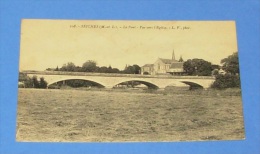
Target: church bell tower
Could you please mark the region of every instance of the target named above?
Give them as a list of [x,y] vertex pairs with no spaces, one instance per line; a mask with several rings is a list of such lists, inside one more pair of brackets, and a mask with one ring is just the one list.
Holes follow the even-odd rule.
[[176,61],[175,58],[175,54],[173,49],[172,56],[172,61]]

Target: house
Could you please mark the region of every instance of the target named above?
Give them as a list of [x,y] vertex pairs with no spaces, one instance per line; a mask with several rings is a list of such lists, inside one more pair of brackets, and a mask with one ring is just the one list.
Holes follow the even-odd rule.
[[154,64],[145,64],[145,65],[141,67],[141,74],[148,75],[152,73],[153,71],[154,73]]
[[183,63],[182,61],[178,61],[175,59],[175,55],[173,50],[172,57],[172,59],[167,59],[159,58],[152,64],[145,64],[145,65],[141,67],[141,74],[146,75],[162,75],[167,74],[178,75],[182,75],[184,72],[183,67]]

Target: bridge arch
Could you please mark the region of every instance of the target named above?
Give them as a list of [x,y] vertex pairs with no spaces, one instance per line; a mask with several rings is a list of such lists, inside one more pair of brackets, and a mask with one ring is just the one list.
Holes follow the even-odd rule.
[[49,83],[48,82],[47,88],[52,85],[59,82],[64,81],[78,80],[87,81],[101,88],[104,88],[105,86],[105,85],[97,81],[92,80],[88,79],[76,78],[71,78],[65,79],[67,78],[63,79],[60,79],[52,81]]
[[190,86],[190,90],[193,89],[203,89],[204,87],[202,85],[195,82],[187,81],[179,81]]
[[155,84],[149,81],[142,80],[136,79],[138,80],[135,79],[131,80],[130,78],[129,80],[125,80],[118,82],[115,84],[113,85],[115,86],[125,82],[132,82],[130,81],[138,82],[145,85],[150,89],[160,89],[158,88],[160,87]]

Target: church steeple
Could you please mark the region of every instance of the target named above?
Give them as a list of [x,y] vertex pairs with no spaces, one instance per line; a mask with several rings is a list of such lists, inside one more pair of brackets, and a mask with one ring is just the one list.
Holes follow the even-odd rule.
[[175,54],[173,49],[172,56],[172,61],[175,61]]

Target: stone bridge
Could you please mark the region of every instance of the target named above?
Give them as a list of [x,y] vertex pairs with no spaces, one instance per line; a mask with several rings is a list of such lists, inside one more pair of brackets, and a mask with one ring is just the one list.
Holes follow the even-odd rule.
[[48,84],[48,86],[61,81],[72,80],[77,79],[89,81],[100,85],[103,87],[108,88],[112,88],[117,85],[124,82],[131,81],[137,81],[145,85],[149,88],[158,89],[163,89],[168,86],[177,86],[175,87],[181,86],[188,85],[191,87],[202,87],[206,89],[210,87],[211,84],[215,81],[215,77],[203,76],[181,76],[163,75],[151,76],[151,75],[129,74],[116,74],[100,73],[96,73],[74,72],[70,72],[48,71],[44,71],[40,72],[36,71],[28,71],[24,72],[21,72],[26,74],[30,77],[37,76],[38,78],[43,77]]

